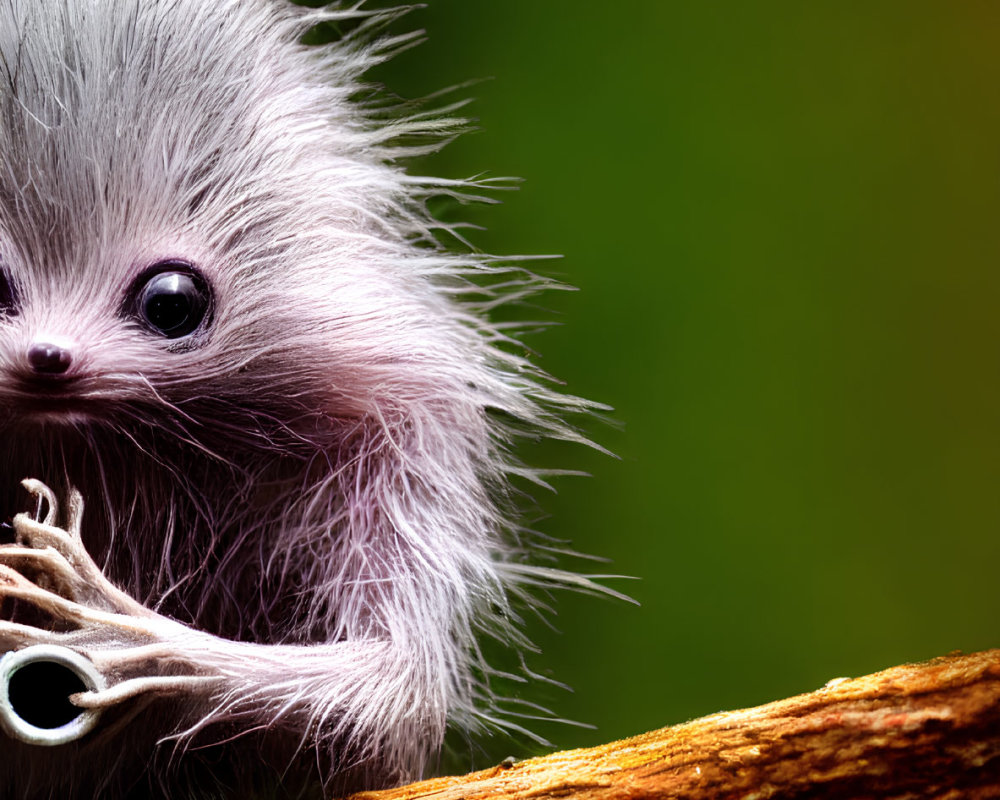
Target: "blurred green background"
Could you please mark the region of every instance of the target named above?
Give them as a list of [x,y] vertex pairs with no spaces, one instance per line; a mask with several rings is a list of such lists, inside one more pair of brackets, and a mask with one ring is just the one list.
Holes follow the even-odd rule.
[[592,478],[560,478],[556,494],[538,498],[548,516],[537,527],[613,562],[596,568],[642,578],[617,584],[642,605],[560,596],[557,632],[532,630],[545,652],[530,662],[575,688],[540,693],[561,715],[595,724],[596,730],[546,726],[543,732],[561,747],[601,742],[724,709],[753,705],[902,662],[1000,645],[998,297],[1000,289],[1000,5],[989,2],[778,3],[542,0],[431,0],[396,27],[427,29],[429,40],[374,73],[394,91],[412,98],[470,79],[493,78],[465,90],[480,128],[415,168],[446,176],[515,175],[527,180],[498,207],[469,209],[468,218],[489,228],[472,241],[492,253],[564,253],[539,269],[581,289],[538,299],[560,326],[530,339],[542,366],[579,394],[613,405],[620,429],[595,422],[586,428],[620,460],[576,447],[547,448],[531,460],[590,471]]

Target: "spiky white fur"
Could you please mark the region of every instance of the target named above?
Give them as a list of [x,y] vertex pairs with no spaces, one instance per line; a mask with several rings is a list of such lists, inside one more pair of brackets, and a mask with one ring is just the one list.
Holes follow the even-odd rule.
[[[158,614],[164,628],[155,645],[112,628],[77,632],[76,646],[106,666],[113,682],[151,675],[215,676],[212,689],[154,702],[131,728],[69,748],[59,758],[22,749],[3,759],[1,796],[85,793],[114,771],[150,757],[142,748],[173,737],[203,745],[234,737],[226,752],[246,753],[242,767],[275,752],[300,754],[291,774],[315,752],[323,780],[373,786],[418,776],[439,748],[447,722],[473,728],[491,716],[487,671],[475,643],[483,634],[521,644],[510,600],[526,584],[559,582],[567,576],[527,565],[510,516],[509,474],[521,471],[508,453],[515,431],[573,438],[558,417],[581,404],[551,391],[504,331],[484,316],[497,297],[537,286],[536,278],[485,255],[445,250],[425,202],[434,195],[476,193],[475,184],[408,176],[400,159],[454,131],[456,123],[432,114],[397,115],[360,93],[363,72],[407,42],[370,36],[384,16],[356,7],[307,10],[276,0],[1,0],[0,5],[0,255],[17,291],[17,312],[0,319],[0,483],[5,491],[29,475],[66,491],[75,484],[88,502],[82,540],[109,577]],[[192,347],[173,348],[121,314],[122,297],[139,271],[169,256],[197,264],[216,292],[212,323]],[[33,342],[57,340],[73,352],[73,380],[56,409],[41,407],[24,355]],[[326,48],[300,45],[302,34],[322,21],[347,23],[352,32]]]

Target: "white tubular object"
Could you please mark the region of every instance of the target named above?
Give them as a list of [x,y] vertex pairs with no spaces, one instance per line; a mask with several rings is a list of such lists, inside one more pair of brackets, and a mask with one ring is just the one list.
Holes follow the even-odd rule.
[[[0,726],[11,736],[25,743],[43,746],[53,746],[67,743],[82,737],[94,727],[101,713],[100,709],[78,709],[69,703],[68,695],[78,691],[101,691],[107,687],[104,677],[90,660],[73,650],[61,646],[44,644],[30,646],[20,650],[7,652],[0,660]],[[44,696],[47,687],[42,685],[25,696],[23,688],[15,690],[12,701],[11,681],[19,671],[41,668],[38,680],[44,683],[45,677],[55,676],[56,680],[64,683],[63,690],[68,689],[63,698],[59,686],[54,687],[55,695],[51,697]],[[23,674],[21,678],[26,679],[32,676]],[[75,684],[83,686],[69,689]]]

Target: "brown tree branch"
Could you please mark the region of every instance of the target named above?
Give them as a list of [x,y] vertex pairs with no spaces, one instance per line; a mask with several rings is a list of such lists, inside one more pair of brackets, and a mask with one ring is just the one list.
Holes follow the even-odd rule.
[[899,666],[861,678],[835,680],[817,691],[746,710],[722,713],[593,748],[560,752],[459,777],[437,778],[386,791],[355,794],[350,800],[520,800],[571,797],[575,800],[608,800],[612,798],[689,798],[693,800],[788,798],[905,798],[1000,799],[1000,649],[971,655],[950,655],[923,664]]

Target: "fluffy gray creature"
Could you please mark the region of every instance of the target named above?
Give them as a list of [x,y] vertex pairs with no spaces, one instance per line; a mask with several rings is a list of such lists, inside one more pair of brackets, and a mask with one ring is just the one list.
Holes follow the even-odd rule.
[[[531,562],[513,516],[511,474],[539,477],[518,465],[508,450],[516,432],[576,439],[560,417],[585,405],[552,391],[503,328],[484,316],[494,304],[540,285],[516,265],[439,244],[456,232],[427,213],[428,197],[476,193],[473,183],[413,177],[398,162],[454,132],[456,123],[427,112],[390,110],[361,89],[363,72],[411,40],[372,36],[386,15],[357,8],[302,9],[282,0],[3,0],[0,4],[0,498],[8,517],[24,506],[21,478],[40,502],[40,514],[15,517],[16,541],[0,546],[0,651],[51,641],[86,654],[106,676],[110,688],[78,696],[78,704],[105,709],[99,728],[77,743],[46,749],[3,740],[1,797],[190,796],[255,788],[272,779],[290,793],[383,785],[417,777],[432,764],[448,724],[468,731],[501,724],[478,643],[486,636],[523,648],[512,602],[533,586],[587,582]],[[348,32],[328,47],[304,46],[302,35],[321,22],[343,23]]]

